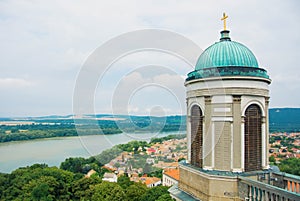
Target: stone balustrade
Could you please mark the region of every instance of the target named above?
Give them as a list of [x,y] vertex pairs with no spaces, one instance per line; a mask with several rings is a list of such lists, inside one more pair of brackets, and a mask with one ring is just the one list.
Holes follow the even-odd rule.
[[[271,173],[271,181],[272,179],[274,181],[274,185],[272,185],[262,182],[249,178],[241,176],[239,178],[239,187],[238,185],[239,191],[239,196],[242,200],[257,201],[299,201],[300,199],[300,194],[296,192],[297,188],[294,186],[297,186],[297,183],[292,183],[291,184],[292,180],[289,180],[287,176],[283,177],[282,177],[281,173]],[[288,181],[287,185],[287,189],[279,187],[275,184],[278,184],[284,182],[284,181]],[[279,175],[281,178],[281,180],[278,179]],[[299,182],[298,185],[299,187]],[[294,187],[293,189],[291,188]]]

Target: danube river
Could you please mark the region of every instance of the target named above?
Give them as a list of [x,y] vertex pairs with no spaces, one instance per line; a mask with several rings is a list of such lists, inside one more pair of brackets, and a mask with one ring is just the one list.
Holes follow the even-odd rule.
[[153,133],[147,134],[134,134],[126,133],[128,134],[105,135],[95,135],[72,137],[64,137],[50,138],[37,140],[0,143],[0,172],[8,173],[19,167],[27,166],[36,163],[45,163],[51,166],[59,166],[67,157],[87,157],[98,154],[114,145],[119,144],[126,143],[133,140],[138,140],[149,141],[153,137],[163,137],[174,133],[163,133],[157,134]]

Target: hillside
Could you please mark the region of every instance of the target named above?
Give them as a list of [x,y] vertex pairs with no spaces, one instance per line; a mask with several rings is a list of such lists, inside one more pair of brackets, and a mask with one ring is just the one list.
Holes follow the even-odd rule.
[[271,108],[273,109],[269,109],[269,126],[270,132],[281,131],[289,132],[293,132],[295,131],[300,132],[300,108]]

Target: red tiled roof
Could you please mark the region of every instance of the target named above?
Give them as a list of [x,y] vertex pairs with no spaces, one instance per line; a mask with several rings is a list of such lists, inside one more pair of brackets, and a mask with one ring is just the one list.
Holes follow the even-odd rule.
[[146,184],[147,185],[152,184],[154,184],[162,179],[155,177],[141,177],[142,182]]
[[165,174],[170,177],[178,181],[179,179],[179,169],[175,168],[177,169],[170,169],[164,172],[164,174]]

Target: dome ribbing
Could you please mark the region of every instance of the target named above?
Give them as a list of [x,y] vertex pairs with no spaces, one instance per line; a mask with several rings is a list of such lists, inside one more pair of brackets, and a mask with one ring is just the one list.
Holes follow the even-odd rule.
[[199,57],[195,67],[195,70],[189,73],[186,81],[195,79],[212,77],[237,76],[260,77],[269,79],[266,70],[260,68],[256,59],[253,53],[247,47],[240,43],[231,40],[229,36],[229,31],[224,29],[221,33],[221,37],[219,42],[217,42],[206,49]]
[[259,68],[258,63],[254,55],[247,47],[240,43],[230,40],[229,35],[228,36],[229,31],[221,31],[222,36],[219,42],[216,43],[207,48],[200,56],[195,67],[195,70],[199,70],[204,68],[219,67],[235,67],[233,66],[242,67],[254,67]]

